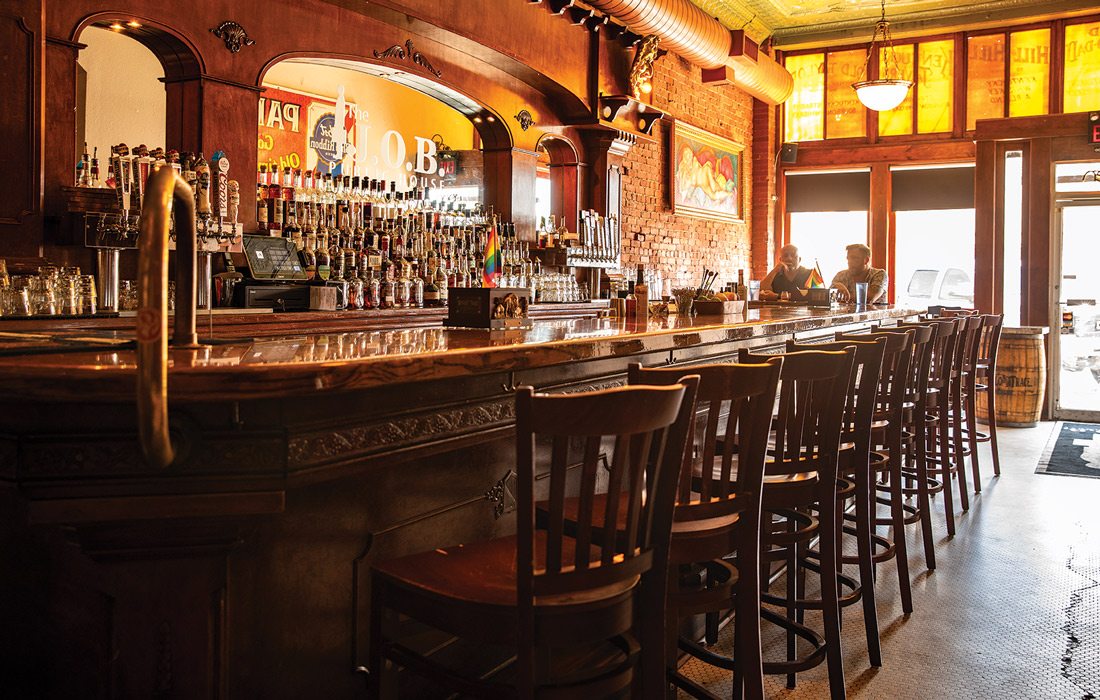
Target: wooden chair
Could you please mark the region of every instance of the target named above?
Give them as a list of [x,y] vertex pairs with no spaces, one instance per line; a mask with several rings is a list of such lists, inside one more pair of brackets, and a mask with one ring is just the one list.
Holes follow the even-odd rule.
[[841,609],[862,600],[868,653],[871,666],[882,665],[875,590],[873,531],[875,473],[884,469],[888,461],[877,454],[871,455],[872,430],[876,409],[879,384],[888,338],[863,335],[857,340],[848,340],[829,343],[801,343],[791,340],[786,343],[787,352],[806,350],[841,351],[848,347],[855,348],[854,367],[846,390],[846,402],[842,427],[837,496],[838,500],[837,537],[838,544],[845,516],[845,503],[850,499],[854,500],[855,512],[852,518],[855,526],[850,530],[856,536],[856,556],[840,556],[841,572],[845,562],[859,565],[859,583],[843,574],[838,576],[840,583],[846,585],[849,592],[839,597]]
[[[516,390],[517,514],[517,535],[425,552],[377,563],[373,566],[370,646],[371,696],[380,698],[392,691],[390,665],[399,666],[453,692],[474,697],[620,697],[634,690],[654,699],[665,696],[664,607],[668,548],[676,490],[694,410],[698,378],[691,377],[669,387],[630,387],[570,395],[536,395],[529,386]],[[413,649],[383,620],[402,615],[482,647],[501,646],[512,659],[480,676],[442,663],[434,652],[443,647]],[[591,527],[590,511],[597,497],[598,469],[602,454],[608,457],[607,493],[626,493],[620,528],[619,498],[608,498],[600,530]],[[535,484],[540,465],[546,467],[545,486],[550,506],[541,526],[535,521]],[[566,535],[563,509],[568,484],[575,491],[581,514],[573,537]]]
[[[871,338],[884,340],[886,344],[876,401],[869,464],[875,478],[873,496],[884,492],[885,498],[875,498],[873,502],[871,539],[876,549],[871,560],[876,564],[885,562],[893,558],[897,566],[899,589],[903,612],[911,613],[913,608],[905,531],[906,517],[903,484],[903,467],[906,447],[911,443],[912,436],[905,432],[906,413],[914,406],[907,402],[907,385],[911,376],[910,368],[914,355],[913,338],[917,330],[898,331],[864,333],[836,333],[837,342],[861,341]],[[880,525],[888,525],[892,527],[891,538],[880,537],[874,528]],[[890,507],[889,518],[878,518],[876,506],[879,502]],[[930,337],[931,329],[926,329],[926,335]]]
[[[927,326],[934,329],[929,347],[927,386],[918,403],[923,401],[924,411],[918,409],[916,419],[925,421],[928,428],[924,458],[926,476],[936,481],[930,492],[943,492],[946,524],[949,536],[954,536],[956,531],[954,507],[953,484],[956,477],[960,480],[960,503],[963,510],[968,510],[969,503],[965,480],[965,471],[958,468],[953,447],[951,425],[952,391],[957,359],[956,347],[959,340],[958,323],[954,320],[930,320],[919,322],[902,322],[897,325],[899,329]],[[932,538],[929,531],[926,536]]]
[[974,493],[981,493],[981,484],[976,417],[977,372],[984,318],[978,315],[970,315],[958,319],[959,337],[957,356],[957,370],[952,395],[952,417],[953,437],[955,444],[956,462],[961,470],[964,466],[963,462],[966,457],[970,457]]
[[[682,474],[672,528],[666,629],[674,641],[682,617],[708,614],[707,642],[716,643],[717,624],[711,623],[723,611],[734,609],[734,657],[723,657],[690,639],[680,638],[678,648],[705,661],[734,672],[734,687],[750,699],[764,698],[760,630],[760,545],[761,493],[768,434],[783,359],[770,357],[763,364],[645,368],[633,363],[628,370],[629,384],[665,385],[677,382],[687,373],[700,376],[697,404],[702,411],[695,421],[703,430],[693,430],[693,450],[689,449]],[[715,696],[677,671],[674,642],[669,655],[669,677],[675,685],[694,697],[711,698]],[[720,437],[731,448],[719,449]]]
[[975,416],[983,417],[988,428],[987,432],[974,431],[978,443],[989,441],[995,477],[1000,475],[999,449],[997,439],[996,400],[996,364],[1003,319],[1003,314],[982,315],[983,324],[976,367],[974,393],[986,395],[984,416],[979,416],[975,400]]
[[[841,646],[838,579],[839,565],[836,531],[836,489],[841,430],[855,351],[851,346],[840,352],[808,351],[785,354],[777,410],[773,418],[763,494],[766,530],[762,534],[764,561],[785,562],[787,584],[785,597],[770,594],[770,578],[763,585],[762,601],[784,608],[784,616],[766,607],[761,610],[762,618],[787,630],[787,660],[763,663],[765,674],[786,674],[789,688],[794,686],[796,674],[827,661],[832,699],[846,697]],[[818,571],[822,597],[811,600],[804,593],[805,569]],[[824,636],[803,624],[803,613],[809,609],[821,610]],[[740,363],[763,362],[771,356],[742,351],[738,354]],[[808,654],[798,657],[797,638],[807,640],[814,648]],[[816,562],[805,556],[814,538],[819,542]]]

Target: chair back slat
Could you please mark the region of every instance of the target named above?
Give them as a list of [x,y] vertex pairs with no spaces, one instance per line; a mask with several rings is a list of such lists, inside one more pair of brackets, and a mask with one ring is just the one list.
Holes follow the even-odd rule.
[[574,566],[578,569],[587,569],[591,563],[590,547],[592,543],[592,525],[593,511],[596,489],[596,483],[602,439],[598,436],[588,436],[585,441],[579,496],[578,515],[576,526],[577,530]]
[[555,435],[552,440],[551,477],[549,486],[550,494],[550,516],[547,527],[548,532],[546,558],[544,567],[547,572],[560,572],[562,567],[562,544],[564,529],[563,504],[564,504],[566,480],[552,478],[557,474],[564,473],[567,467],[569,444],[568,437],[561,435]]
[[[527,386],[516,391],[518,495],[517,554],[517,593],[523,625],[538,596],[572,593],[632,579],[666,556],[677,484],[694,405],[698,378],[688,377],[676,384],[662,387],[630,387],[567,395],[537,395]],[[597,494],[599,466],[605,448],[610,449],[607,495]],[[546,507],[535,519],[535,476],[545,472]],[[574,497],[580,517],[566,526],[565,510]],[[602,517],[595,504],[600,497],[606,503]],[[625,527],[617,534],[616,522],[625,515]],[[536,450],[536,444],[549,444],[549,449]],[[621,498],[625,514],[619,510]]]
[[[692,438],[696,447],[685,452],[675,517],[678,522],[721,517],[759,505],[763,478],[763,465],[772,410],[783,361],[780,357],[770,357],[760,364],[720,364],[679,367],[645,368],[633,363],[629,368],[628,379],[631,384],[665,385],[678,381],[687,373],[700,376],[698,406],[705,412],[701,420],[693,421]],[[706,427],[701,431],[693,430],[700,422]],[[724,426],[724,433],[718,434],[719,426]],[[722,445],[721,455],[717,447],[720,440]]]
[[855,348],[853,371],[845,391],[847,396],[843,417],[842,434],[845,440],[854,441],[858,459],[866,460],[870,452],[871,426],[877,406],[877,398],[888,338],[862,335],[859,340],[841,341],[826,343],[807,344],[789,340],[786,347],[789,352],[806,350],[842,351],[847,347]]
[[[804,351],[785,353],[780,383],[779,402],[772,429],[773,443],[765,469],[769,475],[793,475],[806,472],[822,472],[823,481],[835,479],[838,453],[848,387],[854,367],[855,347],[847,347],[838,351]],[[757,361],[771,356],[741,350],[739,360],[743,362]]]
[[983,322],[981,345],[979,353],[979,361],[988,366],[992,372],[995,366],[1003,322],[1003,314],[988,314],[982,316]]
[[878,411],[899,427],[906,398],[907,383],[910,377],[910,367],[913,356],[913,337],[916,331],[912,330],[898,331],[883,331],[864,333],[835,333],[836,342],[851,341],[860,341],[881,338],[886,342],[876,402]]
[[[954,364],[957,335],[957,324],[955,320],[930,320],[917,322],[899,322],[898,328],[903,329],[924,327],[932,329],[931,338],[925,349],[926,357],[921,358],[925,362],[924,373],[926,374],[923,394],[930,387],[946,389],[949,385]],[[915,383],[919,384],[922,378],[918,376]]]

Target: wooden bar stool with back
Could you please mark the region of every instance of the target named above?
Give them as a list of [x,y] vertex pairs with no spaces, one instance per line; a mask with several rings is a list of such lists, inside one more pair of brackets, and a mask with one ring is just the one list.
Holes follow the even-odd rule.
[[[372,570],[369,686],[373,698],[391,697],[398,667],[429,680],[435,687],[466,696],[540,698],[666,697],[664,618],[668,548],[674,503],[694,408],[698,377],[685,377],[675,385],[629,387],[569,395],[537,395],[527,386],[516,392],[517,535],[434,550],[376,563]],[[411,620],[465,641],[485,654],[498,649],[503,660],[478,672],[442,663],[434,652],[450,645],[433,642],[421,648],[397,624]],[[625,496],[608,498],[601,528],[592,528],[589,514],[598,495],[599,463],[607,456],[606,492]],[[578,501],[581,515],[572,536],[566,534],[563,509],[568,489]],[[536,475],[548,471],[540,482],[549,504],[548,512],[536,519],[535,504]]]

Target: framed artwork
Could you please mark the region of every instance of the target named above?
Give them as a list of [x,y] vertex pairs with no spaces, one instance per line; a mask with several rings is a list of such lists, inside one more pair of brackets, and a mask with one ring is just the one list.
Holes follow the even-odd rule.
[[673,123],[670,135],[670,191],[673,214],[726,221],[743,220],[743,158],[744,146],[678,121]]

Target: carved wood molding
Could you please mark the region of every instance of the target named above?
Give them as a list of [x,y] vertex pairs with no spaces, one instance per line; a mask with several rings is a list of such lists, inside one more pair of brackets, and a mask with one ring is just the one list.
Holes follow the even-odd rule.
[[288,465],[292,469],[324,463],[355,456],[365,456],[401,446],[407,446],[434,441],[508,423],[514,418],[514,400],[510,397],[503,400],[444,409],[396,418],[366,425],[350,426],[292,437],[288,445]]
[[413,63],[422,67],[437,78],[441,78],[441,72],[434,67],[426,56],[415,49],[411,39],[407,39],[403,45],[399,44],[393,45],[382,51],[374,50],[373,54],[376,59],[389,58],[403,60],[409,60]]
[[[103,435],[44,435],[21,438],[17,472],[21,478],[110,475],[153,475],[153,471],[146,462],[133,434]],[[277,434],[245,436],[239,434],[219,435],[195,435],[179,433],[173,423],[174,442],[181,446],[181,458],[168,470],[175,474],[191,474],[198,470],[206,471],[222,467],[236,474],[281,471],[284,460],[283,441]]]
[[256,42],[248,36],[246,31],[238,22],[227,20],[221,23],[218,27],[210,29],[210,32],[223,41],[227,50],[234,54],[239,52],[244,46],[253,46]]

